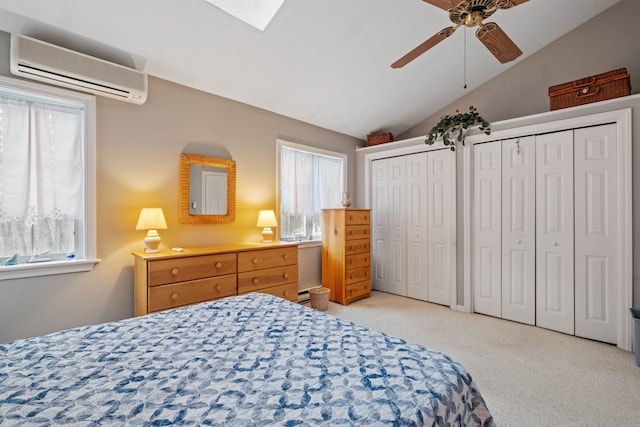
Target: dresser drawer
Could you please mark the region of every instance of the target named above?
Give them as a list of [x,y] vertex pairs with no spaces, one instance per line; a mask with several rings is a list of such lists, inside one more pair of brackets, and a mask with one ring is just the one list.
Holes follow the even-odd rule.
[[345,254],[348,255],[367,252],[368,254],[370,251],[370,243],[369,239],[361,239],[357,240],[351,240],[345,243]]
[[224,254],[206,255],[154,260],[148,261],[148,286],[153,286],[186,281],[210,277],[230,274],[236,272],[236,253],[226,253]]
[[236,294],[236,274],[222,276],[179,283],[150,287],[148,290],[148,312],[153,312],[220,298]]
[[345,258],[345,267],[348,271],[355,268],[366,267],[370,266],[370,256],[369,252],[364,252],[366,253],[362,253],[351,255],[347,255]]
[[298,265],[292,265],[290,266],[279,267],[253,272],[248,272],[238,273],[238,292],[243,293],[255,291],[274,286],[295,282],[297,283],[298,277]]
[[357,211],[359,210],[354,211],[346,209],[345,214],[345,224],[347,225],[370,224],[370,213],[368,210],[364,211]]
[[370,280],[355,283],[347,286],[345,290],[345,298],[347,304],[355,300],[368,297],[370,296],[371,288],[371,284]]
[[345,227],[345,240],[349,241],[350,240],[368,238],[370,237],[370,225],[352,225]]
[[275,296],[295,302],[297,302],[298,298],[298,283],[289,283],[291,284],[286,284],[267,288],[259,290],[258,292],[270,294]]
[[351,270],[347,270],[345,273],[345,281],[346,285],[361,281],[370,279],[370,268],[368,265],[367,267],[363,267]]
[[267,268],[297,264],[298,254],[298,250],[297,245],[293,247],[280,248],[240,252],[238,254],[238,272],[245,272],[254,271]]

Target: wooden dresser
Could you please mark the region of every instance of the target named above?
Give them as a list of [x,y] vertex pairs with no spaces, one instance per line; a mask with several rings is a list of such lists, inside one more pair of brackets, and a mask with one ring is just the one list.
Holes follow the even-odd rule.
[[331,289],[330,300],[346,305],[357,299],[369,297],[371,290],[370,233],[370,209],[324,209],[323,213],[322,246],[322,280],[323,286]]
[[197,248],[185,248],[183,252],[168,250],[157,253],[133,252],[135,262],[134,273],[134,314],[138,316],[153,312],[250,292],[264,292],[297,302],[298,294],[298,249],[296,243],[271,243],[226,245]]

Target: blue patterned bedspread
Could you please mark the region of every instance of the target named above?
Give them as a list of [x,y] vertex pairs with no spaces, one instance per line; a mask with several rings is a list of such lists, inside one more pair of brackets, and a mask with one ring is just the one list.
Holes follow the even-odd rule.
[[141,425],[310,426],[442,425],[463,426],[493,426],[493,421],[477,388],[463,367],[442,354],[269,295],[250,294],[95,326],[84,327],[0,345],[0,425]]

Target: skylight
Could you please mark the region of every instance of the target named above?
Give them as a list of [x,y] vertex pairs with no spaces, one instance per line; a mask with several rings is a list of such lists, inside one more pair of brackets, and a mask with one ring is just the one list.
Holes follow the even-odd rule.
[[207,2],[258,29],[263,31],[273,18],[285,0],[206,0]]

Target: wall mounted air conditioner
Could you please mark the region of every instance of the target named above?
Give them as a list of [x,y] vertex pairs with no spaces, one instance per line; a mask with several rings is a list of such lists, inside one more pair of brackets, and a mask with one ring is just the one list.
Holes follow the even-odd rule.
[[143,72],[57,46],[28,37],[11,33],[10,70],[14,75],[90,93],[104,96],[138,104],[143,104],[147,97],[147,75]]

